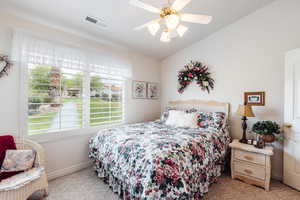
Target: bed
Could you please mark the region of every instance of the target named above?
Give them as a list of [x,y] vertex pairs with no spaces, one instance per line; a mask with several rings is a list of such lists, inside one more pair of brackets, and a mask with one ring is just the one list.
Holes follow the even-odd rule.
[[[208,190],[209,186],[216,181],[221,174],[226,154],[230,140],[227,123],[219,130],[208,127],[202,128],[179,128],[166,125],[162,120],[157,120],[151,122],[126,125],[101,130],[98,134],[90,139],[89,146],[89,156],[93,161],[95,170],[98,176],[104,180],[111,187],[113,191],[119,194],[120,198],[138,200],[155,199],[170,200],[201,199]],[[229,112],[229,104],[212,101],[189,100],[191,101],[177,101],[169,102],[169,108],[182,110],[195,109],[207,112],[222,112],[226,114],[225,123]]]

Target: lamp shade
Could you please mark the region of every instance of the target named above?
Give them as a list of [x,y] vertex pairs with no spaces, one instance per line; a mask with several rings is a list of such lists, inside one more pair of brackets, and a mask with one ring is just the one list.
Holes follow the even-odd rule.
[[253,112],[252,107],[248,105],[239,105],[237,112],[238,115],[248,117],[255,117],[254,113]]

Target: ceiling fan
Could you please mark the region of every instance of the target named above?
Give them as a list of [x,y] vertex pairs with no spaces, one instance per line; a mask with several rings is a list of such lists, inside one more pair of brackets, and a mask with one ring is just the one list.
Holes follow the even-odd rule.
[[130,0],[130,4],[137,7],[142,8],[153,13],[156,13],[160,15],[160,18],[151,21],[141,26],[135,28],[134,30],[140,30],[147,27],[151,35],[155,36],[159,30],[162,24],[164,28],[162,32],[160,40],[163,42],[170,42],[172,38],[178,36],[182,37],[189,28],[179,23],[182,21],[185,22],[204,24],[208,24],[212,21],[212,16],[196,14],[180,13],[180,11],[192,0],[175,0],[173,4],[170,3],[170,0],[168,0],[168,5],[160,9],[156,8],[139,0]]

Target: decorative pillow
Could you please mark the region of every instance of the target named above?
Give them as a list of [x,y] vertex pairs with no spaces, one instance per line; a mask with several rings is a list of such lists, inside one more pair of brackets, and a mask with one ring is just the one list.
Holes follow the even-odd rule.
[[3,164],[1,168],[1,172],[11,172],[24,171],[28,170],[32,168],[34,163],[36,152],[33,150],[7,150]]
[[196,113],[188,113],[184,112],[184,114],[180,115],[179,118],[177,127],[181,127],[194,128],[198,128],[198,114]]
[[166,107],[164,112],[163,112],[161,116],[160,121],[164,123],[167,121],[169,114],[170,111],[172,110],[183,111],[187,113],[197,112],[197,110],[195,109],[191,109],[187,110],[175,108],[170,107]]
[[6,150],[11,149],[16,149],[16,147],[13,136],[7,135],[3,135],[5,136],[0,136],[0,166],[1,168],[4,158],[5,158],[5,154]]
[[197,123],[198,118],[198,114],[196,113],[187,113],[184,111],[174,110],[170,110],[169,112],[169,116],[166,122],[166,125],[168,125],[176,127],[183,127],[194,128],[198,128]]
[[219,130],[224,127],[225,122],[225,118],[226,114],[222,112],[199,112],[198,115],[198,126],[201,128],[214,128]]
[[162,113],[161,118],[160,117],[161,122],[165,123],[167,120],[169,115],[169,111],[172,110],[177,110],[175,109],[170,107],[166,107],[164,112]]
[[166,123],[166,125],[174,126],[177,127],[177,126],[179,122],[178,122],[180,118],[180,116],[184,114],[185,113],[184,111],[174,110],[170,110],[168,116],[168,117],[165,123]]

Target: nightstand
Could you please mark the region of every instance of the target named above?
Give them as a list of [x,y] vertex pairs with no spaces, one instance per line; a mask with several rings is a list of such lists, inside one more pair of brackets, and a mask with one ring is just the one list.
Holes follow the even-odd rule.
[[273,152],[273,147],[268,146],[263,149],[259,149],[251,145],[241,143],[237,140],[235,140],[229,145],[231,148],[231,169],[232,179],[238,179],[243,181],[249,184],[251,184],[265,188],[266,191],[269,191],[270,184],[271,170],[271,157],[274,153]]

